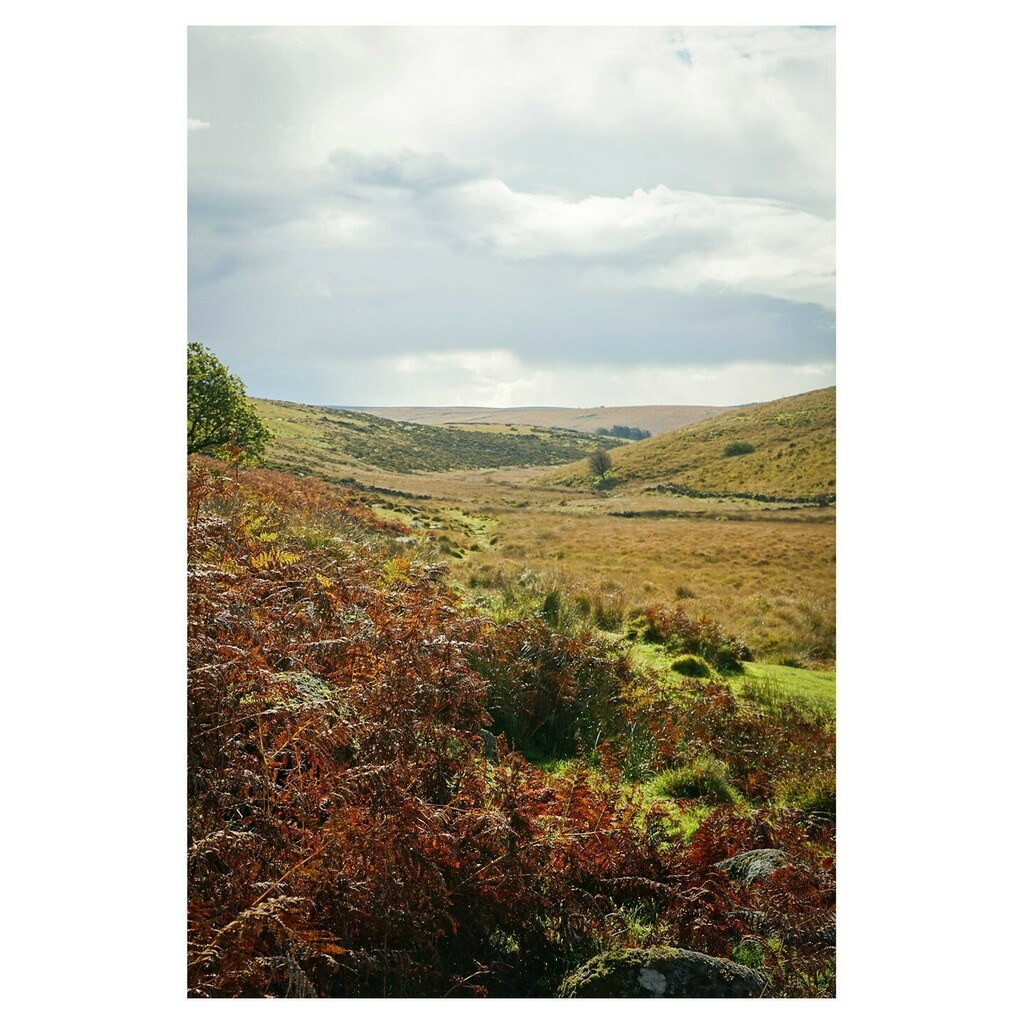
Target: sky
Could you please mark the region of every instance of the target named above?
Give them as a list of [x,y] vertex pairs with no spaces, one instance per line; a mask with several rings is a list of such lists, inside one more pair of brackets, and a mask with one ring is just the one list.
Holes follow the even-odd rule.
[[250,395],[316,404],[547,406],[686,404],[730,405],[771,399],[835,384],[835,34],[828,28],[599,28],[581,27],[190,28],[188,34],[188,332],[240,375]]

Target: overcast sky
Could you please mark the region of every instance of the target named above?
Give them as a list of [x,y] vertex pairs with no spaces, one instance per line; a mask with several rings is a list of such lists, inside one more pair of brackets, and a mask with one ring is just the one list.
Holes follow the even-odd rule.
[[828,28],[398,28],[189,29],[189,339],[205,343],[243,379],[251,395],[320,404],[393,405],[516,405],[737,404],[794,394],[835,383],[835,36]]

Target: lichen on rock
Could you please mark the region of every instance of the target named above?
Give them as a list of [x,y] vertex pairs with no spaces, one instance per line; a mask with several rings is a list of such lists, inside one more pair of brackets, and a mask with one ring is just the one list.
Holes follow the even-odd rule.
[[558,994],[565,998],[756,998],[766,993],[767,983],[765,976],[745,966],[690,950],[668,947],[620,950],[598,955],[564,980]]

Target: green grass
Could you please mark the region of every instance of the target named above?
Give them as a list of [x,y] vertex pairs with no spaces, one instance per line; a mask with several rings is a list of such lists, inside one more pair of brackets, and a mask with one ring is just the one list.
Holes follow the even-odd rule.
[[770,700],[770,691],[774,688],[783,696],[800,699],[835,714],[836,702],[836,671],[816,670],[746,661],[743,665],[743,676],[726,677],[726,682],[741,695],[749,695],[756,699],[758,694],[766,695]]

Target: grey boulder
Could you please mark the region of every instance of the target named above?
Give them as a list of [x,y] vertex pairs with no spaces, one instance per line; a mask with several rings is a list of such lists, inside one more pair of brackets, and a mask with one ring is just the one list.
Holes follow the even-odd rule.
[[689,950],[670,947],[657,947],[649,949],[630,949],[599,954],[565,979],[558,991],[562,998],[756,998],[766,994],[767,980],[762,974],[742,965]]

